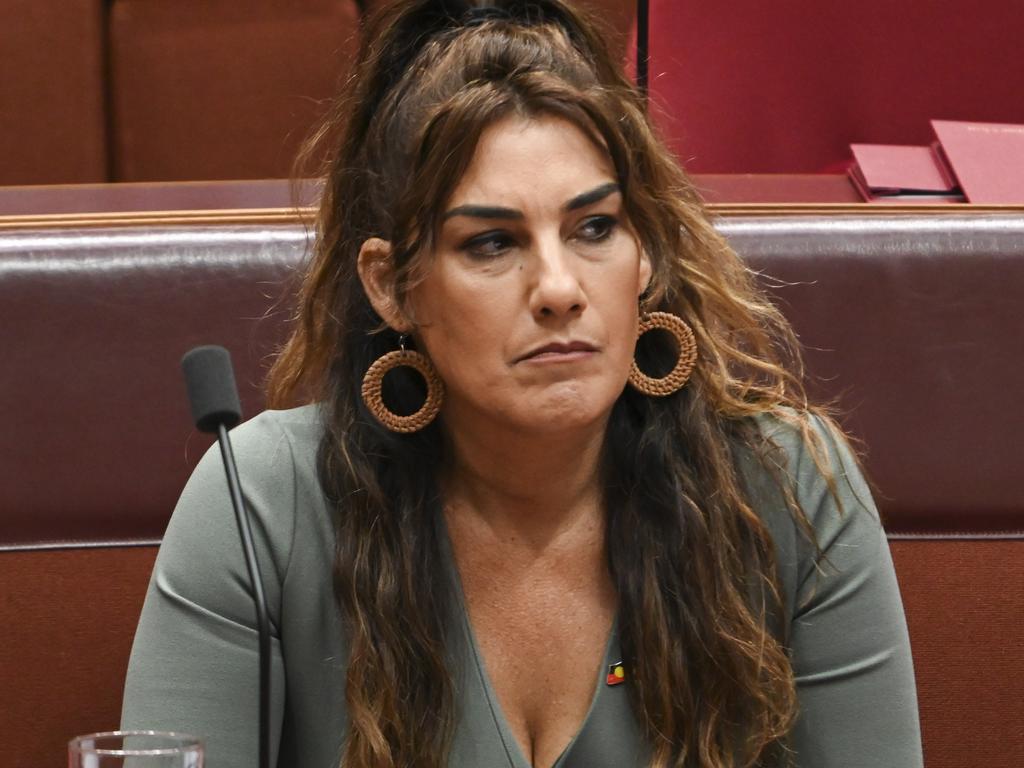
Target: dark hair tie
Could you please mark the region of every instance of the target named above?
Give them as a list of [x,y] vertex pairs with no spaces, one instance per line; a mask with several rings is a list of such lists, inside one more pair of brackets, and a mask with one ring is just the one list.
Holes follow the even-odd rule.
[[512,18],[508,11],[502,8],[491,6],[484,6],[482,7],[470,7],[464,14],[462,22],[464,26],[470,27],[477,26],[492,20],[509,20]]

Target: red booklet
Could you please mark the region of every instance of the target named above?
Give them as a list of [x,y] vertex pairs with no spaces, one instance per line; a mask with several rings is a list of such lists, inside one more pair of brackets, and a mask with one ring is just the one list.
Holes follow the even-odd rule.
[[851,149],[855,162],[848,170],[850,178],[864,199],[869,201],[914,202],[929,202],[962,201],[955,180],[934,147],[920,146],[864,144],[852,144]]
[[973,203],[1002,204],[1024,204],[1024,125],[933,120],[931,124],[941,146],[941,151],[957,179],[967,200]]

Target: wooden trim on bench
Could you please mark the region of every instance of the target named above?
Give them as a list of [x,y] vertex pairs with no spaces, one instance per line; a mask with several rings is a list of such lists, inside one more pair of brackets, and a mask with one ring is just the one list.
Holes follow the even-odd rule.
[[104,540],[90,541],[76,540],[35,542],[12,544],[6,544],[0,543],[0,554],[11,552],[23,552],[69,550],[114,548],[137,547],[159,547],[162,539],[116,540]]
[[[293,208],[182,210],[33,215],[18,215],[0,216],[0,230],[31,229],[101,228],[157,226],[234,225],[270,225],[311,224],[315,215],[314,207]],[[745,204],[725,203],[708,205],[708,211],[714,217],[736,217],[845,216],[888,217],[896,215],[934,216],[949,215],[1024,214],[1024,205],[984,205],[962,204],[925,205],[802,203]]]
[[[136,547],[159,547],[162,539],[146,539],[144,540],[123,540],[85,541],[77,540],[38,542],[14,544],[0,544],[0,557],[5,553],[115,548]],[[887,532],[887,540],[895,541],[1024,541],[1024,530],[1016,531],[964,531],[951,532],[938,531],[932,532]]]
[[62,229],[226,225],[275,225],[310,224],[313,219],[313,209],[275,208],[263,209],[194,210],[188,211],[157,211],[9,216],[0,216],[0,230],[45,229]]

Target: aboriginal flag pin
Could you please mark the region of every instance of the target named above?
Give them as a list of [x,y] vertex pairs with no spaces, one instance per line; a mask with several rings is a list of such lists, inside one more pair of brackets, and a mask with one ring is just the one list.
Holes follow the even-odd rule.
[[625,681],[625,669],[623,663],[620,661],[609,665],[606,681],[608,686],[613,686],[621,684]]

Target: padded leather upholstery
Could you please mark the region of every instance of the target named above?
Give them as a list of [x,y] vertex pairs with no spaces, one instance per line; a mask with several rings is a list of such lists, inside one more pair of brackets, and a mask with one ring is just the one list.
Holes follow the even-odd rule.
[[756,268],[761,270],[806,348],[807,363],[820,399],[839,397],[847,427],[866,442],[868,471],[877,485],[888,528],[892,533],[1024,530],[1020,462],[1024,413],[1014,405],[1014,384],[1024,374],[1024,217],[958,215],[906,217],[874,215],[864,217],[727,219],[720,225],[734,246]]
[[[155,548],[93,545],[138,543],[158,539],[184,479],[207,443],[190,427],[177,360],[193,343],[220,342],[232,349],[247,414],[262,408],[258,384],[267,355],[282,335],[287,305],[271,309],[304,252],[308,234],[298,225],[215,225],[0,231],[0,344],[6,351],[0,465],[6,469],[0,502],[0,551],[0,572],[0,621],[15,634],[0,646],[0,686],[20,740],[0,740],[0,766],[59,765],[66,738],[79,732],[116,726],[129,638]],[[866,464],[888,523],[914,650],[928,768],[1017,768],[1024,762],[1019,697],[1024,678],[1017,656],[1024,645],[1024,497],[1017,488],[1024,416],[1014,400],[1024,369],[1024,212],[1004,215],[728,217],[719,228],[763,275],[804,341],[819,396],[840,396],[848,427],[870,448]]]
[[[7,402],[16,403],[0,442],[0,460],[19,480],[5,492],[6,542],[157,539],[182,482],[205,441],[190,432],[177,367],[178,358],[189,346],[221,338],[235,351],[249,413],[259,406],[260,367],[282,333],[283,305],[265,318],[305,250],[306,234],[300,225],[126,229],[14,232],[0,239],[0,304],[11,321],[0,324],[0,340],[8,351]],[[1024,430],[1024,417],[1007,402],[1006,384],[1024,375],[1024,322],[1024,216],[867,216],[840,218],[729,218],[720,225],[737,249],[764,272],[773,289],[804,342],[819,397],[840,396],[848,427],[870,447],[867,463],[891,532],[1021,530],[1017,439]]]
[[6,320],[0,324],[0,341],[8,356],[3,373],[6,423],[0,439],[0,463],[17,483],[5,483],[3,502],[3,543],[158,540],[181,486],[210,440],[192,428],[178,361],[186,350],[201,343],[221,343],[233,353],[245,413],[250,416],[263,407],[258,393],[264,362],[282,336],[285,308],[272,309],[305,247],[307,235],[300,226],[230,226],[221,228],[135,228],[12,232],[0,239],[0,302]]

